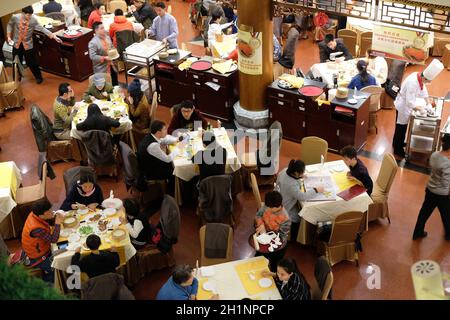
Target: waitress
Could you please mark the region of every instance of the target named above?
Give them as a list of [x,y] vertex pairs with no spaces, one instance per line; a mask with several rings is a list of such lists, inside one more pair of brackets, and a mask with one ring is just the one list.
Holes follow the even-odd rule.
[[404,149],[405,143],[405,138],[410,115],[414,109],[416,109],[416,98],[422,98],[426,99],[428,103],[434,107],[435,105],[433,99],[429,98],[426,86],[428,84],[437,77],[437,76],[444,68],[443,64],[435,58],[423,72],[414,72],[407,77],[403,83],[394,103],[396,110],[396,123],[393,141],[394,154],[400,157],[405,158],[405,153]]

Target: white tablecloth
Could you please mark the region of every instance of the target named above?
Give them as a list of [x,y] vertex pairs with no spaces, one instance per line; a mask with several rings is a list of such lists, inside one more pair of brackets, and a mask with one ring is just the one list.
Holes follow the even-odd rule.
[[[62,9],[61,13],[63,13],[65,17],[66,21],[65,21],[67,25],[67,22],[77,21],[79,17],[77,11],[76,11],[72,0],[56,0],[56,2],[58,2],[62,5]],[[44,15],[43,9],[43,5],[49,1],[45,0],[45,1],[42,0],[38,2],[37,2],[32,5],[34,13],[34,14],[39,15]]]
[[[240,300],[244,298],[247,298],[263,300],[278,300],[282,298],[277,288],[271,289],[255,295],[249,296],[236,271],[235,266],[245,263],[253,261],[266,260],[268,262],[266,258],[261,256],[248,259],[229,262],[212,266],[215,272],[214,276],[208,277],[208,280],[216,285],[220,300]],[[200,281],[206,277],[201,277],[201,271],[197,277]]]
[[[110,26],[114,21],[114,14],[107,14],[102,16],[102,21],[105,29],[109,34],[109,30]],[[127,18],[127,19],[132,22],[134,30],[137,34],[140,34],[143,29],[144,31],[144,27],[141,23],[137,23],[134,17]]]
[[[338,63],[334,62],[318,63],[314,64],[311,68],[311,73],[312,71],[314,77],[321,77],[327,85],[329,89],[334,87],[333,74],[339,74],[338,85],[346,86],[351,81],[352,77],[358,74],[358,71],[356,67],[357,62],[361,59],[352,59]],[[378,84],[382,82],[383,80],[379,78],[376,78]]]
[[[120,135],[132,130],[132,122],[129,118],[127,105],[122,101],[124,100],[115,102],[103,100],[97,100],[95,103],[101,108],[109,108],[109,111],[101,111],[106,115],[114,118],[114,110],[119,110],[125,115],[119,119],[120,125],[118,128],[113,128],[112,132],[116,135]],[[82,122],[86,117],[88,104],[83,102],[78,102],[79,110],[77,114],[74,118],[72,123],[71,132],[71,137],[76,139],[81,140],[79,132],[76,128],[76,124]]]
[[[180,149],[180,155],[174,159],[174,175],[179,178],[185,181],[190,181],[191,179],[199,174],[198,166],[191,161],[192,155],[186,153],[186,146],[181,142],[177,144],[176,148]],[[241,165],[233,146],[227,134],[226,130],[223,128],[214,128],[214,133],[217,141],[223,148],[227,150],[227,160],[226,173],[232,173],[240,169]],[[196,154],[196,151],[203,150],[203,145],[201,139],[197,137],[192,140],[192,148],[194,152],[192,154]],[[196,131],[189,134],[194,137],[198,136]]]
[[[313,225],[317,225],[320,222],[331,221],[340,214],[350,211],[359,211],[364,212],[368,210],[368,206],[373,202],[369,195],[366,192],[348,201],[346,201],[337,196],[337,200],[335,201],[301,202],[302,208],[298,215]],[[310,165],[306,167],[306,174],[311,176],[315,175],[318,176],[331,173],[334,166],[344,166],[346,172],[349,172],[348,168],[342,160],[334,161],[325,163],[323,172],[321,172],[321,164]],[[311,172],[315,170],[318,171]]]
[[[12,186],[2,186],[0,189],[0,222],[2,221],[9,215],[13,208],[17,205],[13,196],[12,189],[11,191]],[[13,161],[2,163],[2,165],[8,168],[4,168],[7,174],[12,171],[17,181],[16,186],[16,190],[13,192],[16,192],[22,181],[20,170],[18,169],[16,165]],[[1,180],[6,182],[11,179],[6,175],[0,178]],[[1,172],[2,176],[4,174],[2,170]]]

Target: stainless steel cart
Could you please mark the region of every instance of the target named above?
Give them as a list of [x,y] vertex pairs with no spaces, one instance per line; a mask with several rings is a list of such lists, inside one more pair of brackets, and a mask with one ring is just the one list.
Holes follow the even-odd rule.
[[423,116],[416,112],[413,112],[410,117],[408,127],[406,140],[405,160],[409,161],[412,153],[421,153],[427,155],[427,163],[433,151],[436,151],[440,138],[440,131],[443,101],[443,98],[436,98],[436,102],[435,117]]

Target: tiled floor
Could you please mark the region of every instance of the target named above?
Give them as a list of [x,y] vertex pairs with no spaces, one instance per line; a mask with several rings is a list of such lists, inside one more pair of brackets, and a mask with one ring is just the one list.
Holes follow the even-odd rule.
[[[335,275],[334,292],[334,299],[414,299],[414,294],[410,274],[410,266],[416,261],[422,259],[431,259],[439,262],[443,270],[450,272],[450,242],[444,240],[441,219],[436,211],[427,224],[428,237],[420,241],[413,242],[411,238],[413,227],[424,196],[424,190],[428,177],[421,173],[406,169],[400,169],[393,184],[389,201],[392,222],[389,226],[386,221],[373,222],[362,240],[364,252],[360,254],[360,266],[345,262],[334,265],[333,270]],[[6,117],[0,119],[0,162],[14,160],[22,172],[24,185],[30,185],[37,182],[37,150],[31,128],[29,117],[29,109],[32,104],[38,104],[47,114],[51,115],[52,104],[57,92],[57,84],[66,80],[44,72],[44,83],[37,86],[28,71],[22,83],[26,99],[25,110],[12,111],[7,113]],[[238,195],[235,205],[235,212],[240,218],[235,231],[234,250],[234,259],[240,259],[252,256],[254,253],[246,241],[251,231],[256,207],[251,192],[245,192]],[[177,262],[194,264],[199,255],[198,223],[193,208],[182,208],[182,225],[179,243],[175,247],[175,255]],[[378,134],[371,133],[364,150],[381,155],[386,152],[391,152],[391,142],[393,133],[395,112],[391,110],[380,110],[378,117]],[[162,270],[148,275],[133,290],[138,299],[153,299],[161,286],[170,274],[170,270]],[[309,281],[313,281],[313,267],[316,256],[314,250],[297,244],[290,244],[286,256],[295,258],[299,266]],[[54,164],[57,179],[48,182],[47,195],[56,208],[65,199],[62,175],[65,170],[79,164],[73,162]],[[180,42],[189,42],[198,34],[192,27],[188,20],[188,5],[180,0],[172,0],[173,12],[178,21],[180,32]],[[297,63],[303,70],[307,70],[318,61],[318,48],[309,40],[301,40],[297,54]],[[281,168],[285,167],[290,159],[299,157],[302,148],[299,144],[284,140],[280,159]],[[429,87],[430,94],[441,96],[446,94],[450,87],[450,71],[444,71]],[[366,285],[369,275],[365,272],[370,264],[377,264],[381,270],[381,289],[369,290]],[[123,183],[103,177],[100,182],[105,194],[112,188],[116,195],[125,198],[127,194]],[[362,157],[374,179],[377,174],[381,163],[371,158]],[[87,85],[86,81],[82,83],[71,82],[77,96],[79,99]],[[157,117],[165,121],[169,120],[169,109],[161,106],[157,112]],[[188,44],[188,49],[200,55],[203,49],[199,46]],[[20,245],[17,240],[7,242],[13,250]],[[407,73],[421,69],[417,66],[407,67]],[[329,154],[329,160],[339,159],[339,155]],[[450,107],[447,103],[445,114],[447,118]],[[120,80],[125,81],[122,74]]]

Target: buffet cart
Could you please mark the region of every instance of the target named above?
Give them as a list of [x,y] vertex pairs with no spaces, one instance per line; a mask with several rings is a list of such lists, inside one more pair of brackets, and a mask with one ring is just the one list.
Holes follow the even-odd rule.
[[[440,137],[443,100],[443,98],[436,98],[436,108],[433,115],[427,112],[413,111],[409,120],[406,140],[405,159],[408,162],[412,153],[419,153],[427,155],[427,162],[433,152],[437,150]],[[416,102],[418,106],[425,106],[426,103],[424,99],[419,98]]]

